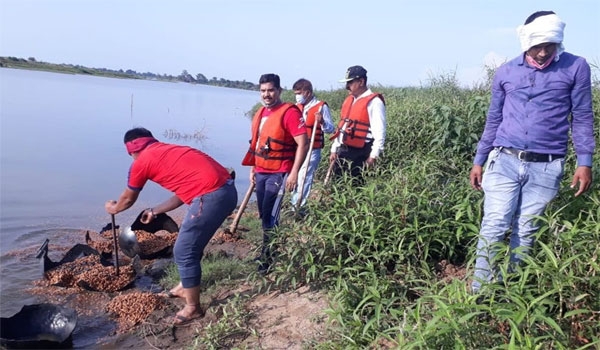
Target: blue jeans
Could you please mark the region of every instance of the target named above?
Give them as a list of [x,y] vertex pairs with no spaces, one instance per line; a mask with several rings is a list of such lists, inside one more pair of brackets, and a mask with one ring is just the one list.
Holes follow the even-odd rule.
[[503,276],[498,276],[498,270],[495,266],[495,256],[499,249],[498,243],[504,240],[507,230],[512,229],[510,237],[510,262],[513,267],[521,261],[522,255],[528,253],[534,242],[533,234],[539,229],[539,224],[535,217],[543,215],[548,203],[557,195],[560,183],[563,176],[564,159],[556,159],[551,162],[525,162],[520,160],[515,156],[503,153],[497,148],[490,153],[482,181],[482,186],[484,193],[484,212],[477,246],[474,279],[472,283],[472,290],[477,293],[483,283],[489,283],[494,278],[501,280]]
[[257,203],[260,218],[262,223],[263,237],[262,255],[270,255],[269,246],[272,232],[279,222],[279,215],[281,207],[283,195],[280,193],[285,184],[284,184],[286,173],[255,173],[255,180]]
[[[299,178],[298,182],[300,183],[301,179],[305,177],[302,195],[302,202],[299,206],[303,207],[306,205],[307,199],[310,193],[315,172],[318,166],[321,159],[321,149],[313,149],[307,162],[305,161],[299,171],[298,178]],[[295,208],[298,201],[299,191],[298,187],[292,192],[291,203],[293,208]]]
[[204,249],[216,231],[224,221],[232,212],[235,208],[237,204],[237,192],[233,180],[229,180],[226,184],[214,191],[195,198],[191,202],[185,217],[182,222],[174,248],[174,259],[179,271],[181,281],[184,288],[192,288],[200,285],[202,272],[200,262],[202,258]]
[[255,185],[258,211],[262,224],[262,229],[266,231],[272,229],[278,225],[281,200],[280,191],[284,185],[284,182],[286,173],[255,173]]

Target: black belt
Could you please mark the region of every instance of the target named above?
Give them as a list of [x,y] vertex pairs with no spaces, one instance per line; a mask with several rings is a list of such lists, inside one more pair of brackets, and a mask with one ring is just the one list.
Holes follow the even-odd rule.
[[500,151],[506,154],[516,156],[519,160],[527,162],[551,162],[556,159],[563,158],[564,156],[552,154],[544,154],[525,151],[512,148],[500,147]]

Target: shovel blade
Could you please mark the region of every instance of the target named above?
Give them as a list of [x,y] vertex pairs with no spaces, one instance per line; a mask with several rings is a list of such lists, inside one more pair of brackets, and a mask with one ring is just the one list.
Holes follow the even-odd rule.
[[134,231],[130,227],[126,227],[125,230],[121,231],[118,238],[120,250],[128,257],[132,258],[141,253],[141,249]]

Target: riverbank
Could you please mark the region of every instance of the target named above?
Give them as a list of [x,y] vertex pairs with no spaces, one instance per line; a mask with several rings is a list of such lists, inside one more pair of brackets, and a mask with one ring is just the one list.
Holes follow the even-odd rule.
[[[251,202],[246,209],[234,235],[228,229],[233,219],[233,215],[227,219],[206,248],[203,263],[203,287],[201,301],[206,316],[181,327],[174,327],[168,322],[184,304],[179,298],[167,298],[165,308],[156,311],[144,322],[104,342],[104,346],[140,348],[150,345],[155,348],[165,349],[188,348],[253,348],[276,349],[302,349],[321,342],[326,333],[326,315],[324,311],[328,306],[327,298],[323,291],[313,290],[307,285],[291,290],[280,290],[275,285],[275,275],[262,276],[256,273],[256,263],[252,260],[257,253],[262,235],[255,202]],[[167,267],[167,274],[161,281],[165,290],[171,289],[178,281],[177,271]],[[175,218],[179,223],[181,218]]]
[[248,90],[258,90],[258,85],[247,81],[232,80],[214,77],[209,80],[203,74],[199,73],[195,76],[188,73],[187,70],[183,70],[181,74],[177,76],[147,72],[141,73],[130,69],[122,70],[124,69],[94,68],[71,64],[60,64],[38,61],[33,56],[27,59],[14,57],[0,57],[0,67],[19,69],[35,70],[69,74],[77,74],[126,79],[140,79],[167,82],[180,82],[234,88]]
[[[382,349],[390,348],[461,349],[494,348],[500,346],[516,348],[591,348],[600,344],[600,289],[599,240],[600,188],[596,182],[583,196],[574,197],[569,185],[576,167],[574,152],[570,151],[565,160],[565,176],[559,193],[540,220],[540,229],[535,235],[536,243],[524,260],[515,270],[509,269],[508,247],[499,245],[498,267],[505,272],[503,282],[486,285],[477,296],[469,288],[482,214],[482,193],[471,188],[468,179],[475,147],[484,125],[489,104],[489,85],[473,90],[460,89],[452,80],[440,79],[438,83],[426,88],[373,88],[385,95],[387,119],[386,149],[374,168],[366,169],[364,185],[358,186],[348,177],[334,178],[325,187],[322,182],[328,157],[324,156],[316,175],[307,209],[309,214],[301,220],[294,218],[285,206],[273,245],[277,247],[277,260],[271,273],[264,278],[256,274],[251,261],[260,240],[260,227],[251,209],[243,218],[241,236],[228,238],[249,242],[251,247],[243,261],[222,253],[206,257],[203,264],[206,274],[202,304],[217,317],[204,325],[200,319],[190,339],[192,348],[232,348],[247,341],[257,345],[271,329],[283,323],[288,329],[280,333],[294,334],[294,324],[284,324],[288,309],[278,309],[278,317],[265,322],[258,318],[267,309],[253,310],[251,300],[274,300],[267,293],[276,292],[292,300],[299,290],[320,291],[308,298],[309,302],[326,303],[325,313],[301,315],[317,328],[308,333],[304,346],[325,349],[351,348]],[[161,320],[149,319],[147,331],[141,328],[131,332],[139,339],[169,338],[169,328],[162,328],[158,336],[153,326]],[[340,106],[348,91],[337,90],[318,94],[332,106]],[[600,91],[594,81],[595,136],[600,132]],[[600,158],[597,152],[593,156],[593,177],[599,178]],[[234,291],[224,303],[213,303],[224,291]],[[181,305],[172,304],[163,317],[171,316]],[[177,282],[172,278],[162,284],[166,289]],[[252,292],[247,295],[241,286],[246,283]],[[338,120],[339,110],[334,107],[331,114]]]
[[[43,294],[47,301],[73,308],[78,312],[79,323],[72,336],[75,347],[108,349],[117,348],[147,348],[170,349],[193,348],[229,348],[240,347],[278,349],[302,349],[311,344],[316,344],[325,335],[324,312],[328,305],[327,299],[323,292],[305,286],[292,290],[277,290],[274,285],[274,276],[268,275],[264,277],[256,273],[256,265],[253,259],[262,231],[254,229],[259,226],[256,207],[252,202],[246,210],[234,236],[227,229],[233,219],[233,215],[228,218],[206,248],[203,263],[203,278],[201,303],[206,315],[184,326],[174,327],[171,321],[176,312],[184,306],[184,301],[178,298],[169,298],[160,293],[160,289],[169,290],[178,282],[178,276],[171,259],[163,259],[144,261],[144,272],[132,288],[113,293],[92,292],[79,289],[50,286],[33,288],[37,294]],[[110,311],[119,300],[126,304],[144,300],[144,304],[131,309],[126,305],[119,306],[129,315],[118,314]],[[133,324],[130,320],[138,318],[138,313],[144,317]],[[148,315],[142,313],[141,309],[152,310]],[[173,217],[179,225],[182,217]],[[129,261],[128,257],[121,257],[121,262]]]

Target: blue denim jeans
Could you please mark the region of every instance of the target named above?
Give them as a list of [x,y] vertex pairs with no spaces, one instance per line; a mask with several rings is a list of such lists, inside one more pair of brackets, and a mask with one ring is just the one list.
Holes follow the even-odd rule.
[[[310,193],[315,172],[318,166],[321,159],[321,149],[313,149],[307,162],[305,161],[299,171],[298,177],[298,181],[300,184],[301,179],[305,177],[302,195],[302,202],[299,206],[303,207],[306,205],[307,199]],[[295,208],[298,201],[299,191],[298,187],[292,192],[291,203],[293,208]]]
[[202,258],[204,249],[216,231],[224,221],[232,212],[235,208],[237,204],[237,192],[233,180],[229,180],[226,184],[214,191],[195,198],[191,202],[185,217],[182,222],[174,248],[174,259],[179,271],[181,281],[184,288],[191,288],[200,285],[202,272],[200,263]]
[[503,153],[497,148],[490,153],[482,181],[482,186],[484,193],[484,210],[476,253],[476,259],[472,291],[477,292],[481,287],[482,283],[488,283],[494,279],[501,280],[496,267],[495,256],[499,249],[498,243],[504,240],[506,232],[511,228],[510,243],[510,263],[514,265],[519,263],[523,254],[527,254],[533,243],[533,235],[539,228],[539,224],[535,217],[543,214],[549,202],[557,195],[560,183],[563,176],[564,159],[556,159],[551,162],[525,162],[520,160],[515,156]]
[[285,183],[286,173],[256,173],[255,178],[257,205],[262,224],[263,234],[263,242],[261,256],[271,256],[269,247],[271,240],[271,236],[274,230],[279,225],[279,217],[283,196]]
[[286,173],[255,173],[255,180],[257,205],[262,224],[262,229],[266,231],[272,229],[278,225],[279,219],[279,214],[281,206],[281,198],[280,191],[284,185],[285,177]]

